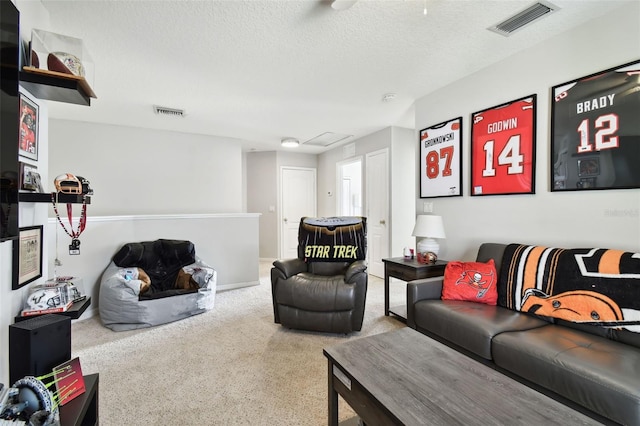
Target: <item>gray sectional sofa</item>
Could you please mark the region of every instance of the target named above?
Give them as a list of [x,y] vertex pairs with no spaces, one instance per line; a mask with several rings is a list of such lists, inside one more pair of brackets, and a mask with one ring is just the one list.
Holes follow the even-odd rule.
[[[427,279],[409,282],[407,290],[407,325],[445,343],[505,373],[602,421],[630,425],[640,425],[640,334],[620,327],[604,327],[522,312],[502,306],[494,306],[467,301],[441,300],[442,280]],[[498,274],[505,271],[502,267],[506,244],[484,243],[479,249],[476,261],[483,262],[494,259]]]

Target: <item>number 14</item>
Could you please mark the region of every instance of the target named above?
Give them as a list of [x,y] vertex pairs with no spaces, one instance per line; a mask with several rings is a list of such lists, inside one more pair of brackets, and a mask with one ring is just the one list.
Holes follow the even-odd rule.
[[[503,166],[508,165],[507,173],[510,175],[523,173],[524,169],[523,165],[525,156],[520,153],[520,134],[511,136],[498,156],[497,160],[498,166]],[[485,154],[485,166],[482,173],[482,177],[492,177],[496,175],[496,170],[494,166],[494,152],[495,140],[490,140],[485,143],[483,147]]]

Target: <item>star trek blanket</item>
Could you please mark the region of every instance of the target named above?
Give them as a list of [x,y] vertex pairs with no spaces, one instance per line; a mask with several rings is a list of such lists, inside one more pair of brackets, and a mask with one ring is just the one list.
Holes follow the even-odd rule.
[[324,217],[320,218],[304,217],[300,220],[298,240],[298,257],[307,261],[337,262],[361,260],[366,259],[366,218],[357,216],[344,216],[342,217]]
[[580,249],[567,249],[511,244],[505,249],[499,278],[498,295],[498,305],[511,309],[581,323],[626,329],[640,334],[640,253],[598,248]]

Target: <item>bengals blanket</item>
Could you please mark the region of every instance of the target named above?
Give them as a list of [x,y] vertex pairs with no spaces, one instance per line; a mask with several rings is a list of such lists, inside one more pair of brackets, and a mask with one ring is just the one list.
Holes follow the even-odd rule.
[[511,309],[570,321],[610,327],[623,328],[640,333],[640,254],[618,250],[596,248],[582,249],[567,249],[511,244],[505,248],[499,279],[498,294],[498,305]]
[[331,217],[321,218],[303,217],[300,222],[298,240],[298,257],[307,261],[313,261],[336,262],[362,260],[366,259],[366,218],[357,216],[347,216],[343,217]]

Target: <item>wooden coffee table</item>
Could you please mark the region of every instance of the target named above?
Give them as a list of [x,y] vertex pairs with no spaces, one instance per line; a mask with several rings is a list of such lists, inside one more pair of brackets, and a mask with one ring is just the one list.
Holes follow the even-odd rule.
[[328,397],[329,425],[338,425],[338,393],[367,425],[531,425],[535,424],[590,425],[601,424],[595,420],[534,390],[467,356],[410,328],[403,329],[350,341],[323,350],[328,360]]

